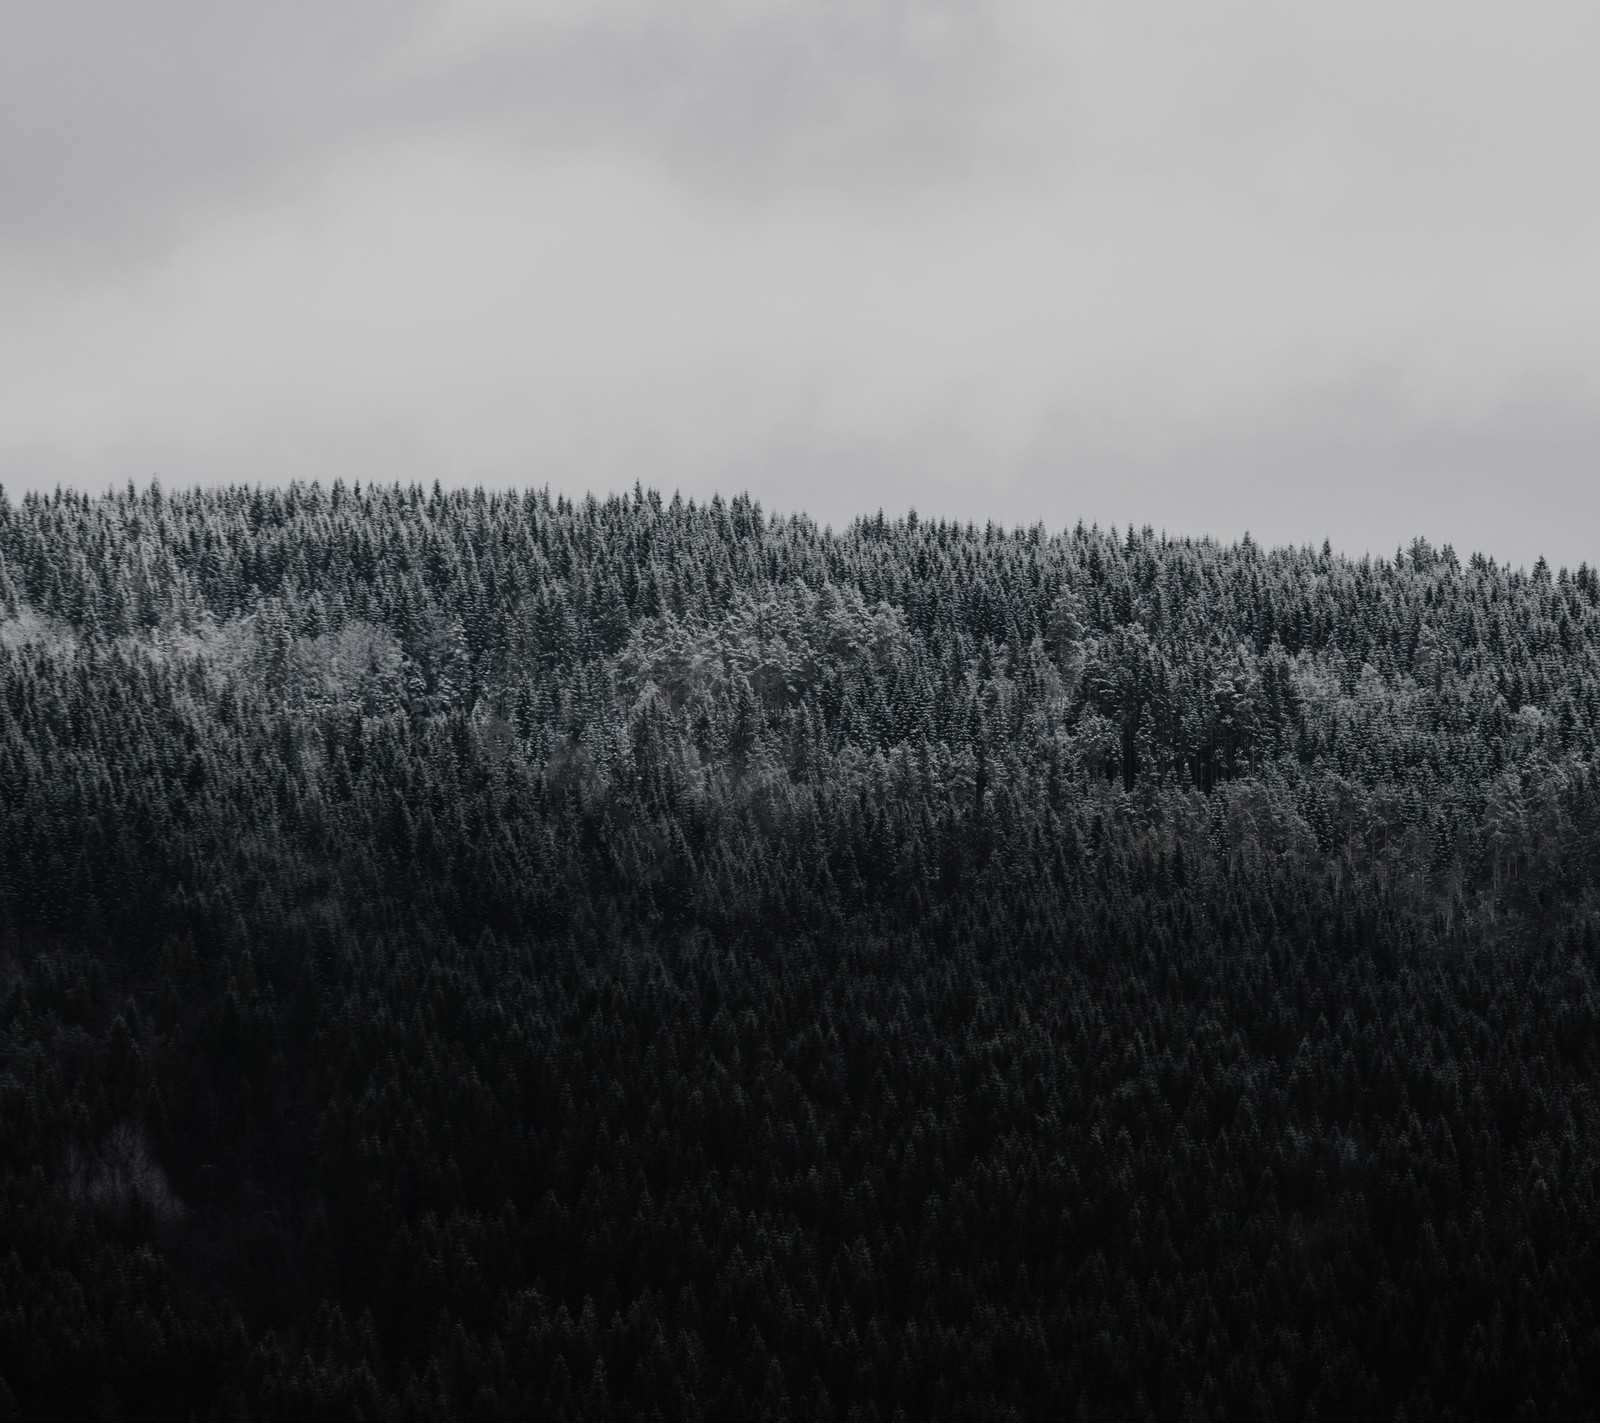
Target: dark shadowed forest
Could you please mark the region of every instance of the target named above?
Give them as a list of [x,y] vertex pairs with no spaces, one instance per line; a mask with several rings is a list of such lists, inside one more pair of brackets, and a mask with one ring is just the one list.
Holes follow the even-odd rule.
[[1600,1367],[1600,581],[1592,569],[1518,571],[1419,541],[1387,560],[1115,531],[981,528],[878,516],[836,532],[738,500],[590,499],[339,485],[0,499],[0,1417],[45,1420],[823,1419],[1542,1420],[1593,1418]]

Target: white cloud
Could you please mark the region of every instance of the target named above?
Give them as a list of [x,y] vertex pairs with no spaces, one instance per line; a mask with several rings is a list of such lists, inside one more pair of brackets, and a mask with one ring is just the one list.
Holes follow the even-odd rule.
[[[8,214],[0,263],[0,478],[101,484],[160,467],[167,480],[322,475],[534,479],[566,487],[736,487],[834,519],[882,504],[1012,519],[1134,518],[1175,528],[1387,548],[1416,531],[1529,559],[1541,548],[1575,563],[1600,504],[1582,477],[1600,451],[1600,285],[1591,274],[1600,226],[1598,103],[1584,67],[1600,18],[1578,7],[1361,3],[1316,11],[1252,3],[1075,5],[730,0],[538,4],[457,0],[340,39],[361,60],[338,85],[312,45],[264,44],[304,80],[306,117],[290,122],[288,98],[242,105],[258,162],[243,186],[179,146],[150,155],[158,207],[85,264],[51,259],[20,217]],[[224,113],[228,47],[212,36],[192,103]]]

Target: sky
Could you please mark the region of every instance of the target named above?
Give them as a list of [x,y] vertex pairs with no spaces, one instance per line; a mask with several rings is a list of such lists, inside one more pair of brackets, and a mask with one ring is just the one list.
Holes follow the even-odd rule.
[[1385,554],[1419,536],[1516,563],[1600,560],[1600,6],[1558,0],[1343,0],[1339,5],[1222,0],[318,0],[17,0],[0,8],[0,482],[9,491],[322,479],[546,487],[573,495],[652,487],[696,497],[739,492],[835,526],[872,511],[1058,527],[1082,521]]

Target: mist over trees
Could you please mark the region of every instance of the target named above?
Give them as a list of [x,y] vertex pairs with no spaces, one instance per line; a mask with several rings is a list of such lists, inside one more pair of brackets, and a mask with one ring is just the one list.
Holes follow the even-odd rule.
[[836,533],[750,503],[336,485],[0,498],[0,1418],[603,1419],[1589,1418],[1600,1365],[1600,908],[1600,580],[1592,568],[1515,570],[1417,541],[1388,560],[1110,531],[983,528],[878,516]]

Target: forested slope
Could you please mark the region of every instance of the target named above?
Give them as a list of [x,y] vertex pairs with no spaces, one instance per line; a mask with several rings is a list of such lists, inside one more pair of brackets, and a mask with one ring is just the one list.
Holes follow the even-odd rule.
[[837,534],[738,500],[699,506],[644,493],[607,502],[342,485],[0,500],[0,1418],[705,1418],[1586,1418],[1600,1365],[1600,766],[1600,583],[1592,569],[1519,572],[1418,542],[1389,561],[1112,533],[864,520]]

